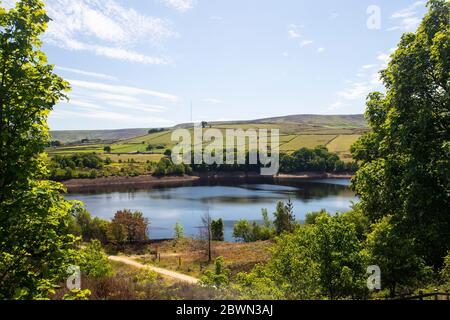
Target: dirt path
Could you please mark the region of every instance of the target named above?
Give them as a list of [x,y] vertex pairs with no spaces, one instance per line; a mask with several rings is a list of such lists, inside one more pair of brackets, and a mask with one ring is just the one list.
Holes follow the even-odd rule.
[[170,270],[156,267],[142,264],[137,262],[130,258],[121,256],[109,256],[109,259],[113,261],[119,262],[139,268],[147,268],[159,274],[184,282],[192,284],[199,284],[199,279]]

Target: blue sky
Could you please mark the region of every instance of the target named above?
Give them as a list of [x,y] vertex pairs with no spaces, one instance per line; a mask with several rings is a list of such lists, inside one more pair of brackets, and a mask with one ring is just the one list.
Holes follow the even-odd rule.
[[[364,112],[365,98],[370,91],[381,89],[377,73],[386,63],[404,31],[414,31],[426,11],[425,1],[401,0],[315,0],[72,0],[45,0],[52,21],[44,38],[44,50],[61,75],[72,83],[71,102],[58,104],[49,119],[50,129],[101,129],[169,126],[191,120],[190,102],[193,102],[193,121],[252,119],[293,114],[352,114]],[[368,8],[374,4],[381,10],[380,29],[367,28]],[[3,1],[8,7],[13,1]]]

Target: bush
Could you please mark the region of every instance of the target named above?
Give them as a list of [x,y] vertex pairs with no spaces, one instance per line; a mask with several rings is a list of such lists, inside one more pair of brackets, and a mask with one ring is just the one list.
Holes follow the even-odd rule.
[[93,240],[93,241],[85,246],[80,252],[81,258],[79,263],[82,273],[88,276],[95,278],[101,278],[106,277],[112,274],[112,269],[107,257],[102,247],[101,243],[97,240]]
[[224,269],[224,258],[222,257],[217,257],[214,262],[215,268],[214,272],[209,270],[205,271],[204,275],[200,280],[202,284],[217,287],[221,287],[228,284],[229,282],[229,276],[230,272],[228,269]]
[[222,218],[217,220],[213,220],[211,223],[211,228],[212,240],[215,241],[224,241],[224,226]]

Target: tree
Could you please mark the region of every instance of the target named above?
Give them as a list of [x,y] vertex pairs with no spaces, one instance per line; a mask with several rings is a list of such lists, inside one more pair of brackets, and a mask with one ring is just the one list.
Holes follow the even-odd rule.
[[207,213],[205,213],[201,220],[202,223],[199,229],[200,234],[199,234],[201,242],[202,242],[203,251],[205,251],[208,258],[208,263],[212,263],[212,234],[211,225],[212,219],[208,211]]
[[295,223],[295,217],[293,213],[293,205],[290,199],[286,205],[281,201],[277,203],[276,211],[274,214],[275,218],[274,223],[276,229],[276,233],[279,235],[284,232],[290,232],[293,230]]
[[[321,215],[313,225],[298,226],[292,233],[283,233],[277,240],[272,252],[272,256],[264,267],[258,267],[249,274],[253,274],[250,278],[256,283],[271,283],[278,290],[282,291],[285,297],[289,299],[309,299],[326,297],[330,299],[353,298],[361,298],[366,296],[366,279],[365,274],[366,256],[362,250],[362,243],[358,240],[355,226],[340,216]],[[255,279],[255,273],[268,279]],[[247,287],[252,284],[246,283]]]
[[450,133],[449,129],[450,119],[449,107],[450,81],[450,28],[449,24],[450,12],[450,2],[442,0],[430,0],[427,5],[429,10],[416,32],[404,34],[386,69],[381,72],[381,78],[386,88],[386,95],[378,92],[369,94],[366,115],[371,131],[363,136],[352,148],[353,157],[360,162],[360,169],[353,180],[353,185],[361,200],[362,210],[373,223],[387,216],[392,216],[389,222],[395,225],[394,231],[397,238],[413,240],[412,244],[419,255],[424,257],[427,264],[439,267],[450,245],[450,214],[445,214],[450,206]]
[[449,252],[444,259],[444,263],[442,269],[441,267],[440,274],[441,280],[445,283],[450,284],[450,252]]
[[386,216],[372,227],[372,231],[367,238],[367,247],[369,254],[371,263],[380,267],[382,274],[382,285],[389,290],[391,297],[394,297],[399,286],[414,285],[418,279],[423,278],[426,274],[425,264],[422,258],[415,252],[413,240],[402,236],[394,229],[396,228],[391,222],[392,216]]
[[112,149],[111,146],[105,146],[104,148],[104,152],[109,153],[111,153]]
[[86,245],[80,252],[81,256],[79,264],[81,272],[86,275],[95,278],[103,278],[108,276],[112,274],[112,268],[104,251],[101,244],[99,240],[94,240]]
[[335,299],[349,297],[355,298],[364,296],[366,287],[366,257],[362,250],[363,248],[362,244],[358,238],[355,225],[349,222],[341,216],[337,215],[333,217],[326,215],[321,215],[316,221],[314,233],[313,251],[312,255],[319,267],[319,282],[322,294],[326,294],[331,299]]
[[169,157],[173,156],[172,155],[172,150],[170,149],[166,149],[164,152],[164,156]]
[[248,242],[254,241],[253,232],[252,228],[248,220],[241,220],[236,223],[235,224],[233,228],[233,237],[239,240],[239,241]]
[[306,214],[304,223],[306,224],[304,225],[310,225],[315,224],[318,218],[322,215],[328,215],[328,214],[325,209],[320,210],[322,211],[315,212],[311,212]]
[[175,239],[180,239],[184,237],[184,229],[182,225],[178,220],[174,227],[174,235]]
[[224,226],[222,218],[217,220],[212,220],[211,224],[212,240],[215,241],[224,241]]
[[214,262],[215,268],[214,272],[207,270],[204,275],[201,279],[201,283],[205,285],[208,285],[216,287],[221,287],[228,284],[229,282],[229,278],[230,270],[224,268],[224,264],[225,262],[223,257],[217,257]]
[[53,73],[54,67],[48,64],[44,53],[39,50],[41,46],[40,35],[45,31],[49,18],[46,14],[43,3],[38,0],[17,1],[15,8],[8,10],[0,7],[0,200],[0,299],[19,299],[46,298],[56,284],[65,279],[67,266],[73,263],[74,244],[76,239],[69,231],[71,216],[75,209],[71,203],[64,200],[60,193],[65,190],[60,184],[42,180],[46,173],[45,163],[41,155],[49,140],[47,116],[57,102],[66,97],[65,93],[69,88],[68,83]]
[[[126,231],[127,239],[128,242],[142,242],[148,240],[148,227],[149,223],[148,219],[144,217],[142,212],[138,211],[133,212],[130,210],[125,209],[116,212],[114,217],[112,220],[112,224],[117,225],[122,225]],[[116,232],[123,233],[116,226]]]
[[123,246],[128,240],[128,233],[126,227],[122,224],[113,221],[109,224],[107,232],[107,237],[110,242],[114,244],[119,246]]

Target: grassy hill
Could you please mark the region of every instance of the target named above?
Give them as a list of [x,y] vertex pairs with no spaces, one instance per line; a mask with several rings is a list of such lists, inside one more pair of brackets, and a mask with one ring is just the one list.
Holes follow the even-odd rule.
[[[220,129],[225,135],[225,129],[264,129],[280,129],[280,152],[291,153],[303,147],[312,148],[319,145],[325,145],[332,151],[338,153],[344,161],[351,161],[350,147],[367,129],[366,121],[362,115],[295,115],[249,121],[221,122],[208,122],[208,127]],[[175,143],[171,141],[172,131],[178,128],[187,128],[192,131],[192,124],[181,124],[165,131],[149,134],[147,129],[104,130],[96,131],[72,131],[52,132],[53,139],[64,141],[80,141],[85,138],[104,140],[82,145],[74,145],[50,149],[49,154],[63,154],[91,152],[102,153],[106,144],[111,146],[113,159],[126,161],[131,158],[137,161],[156,160],[161,157],[165,150],[173,147]],[[153,148],[150,153],[147,148],[150,144]]]
[[93,140],[110,141],[114,141],[131,138],[147,134],[149,129],[141,128],[136,129],[128,129],[106,130],[74,130],[52,131],[50,133],[53,140],[57,140],[63,143],[81,142],[81,140],[86,139]]

